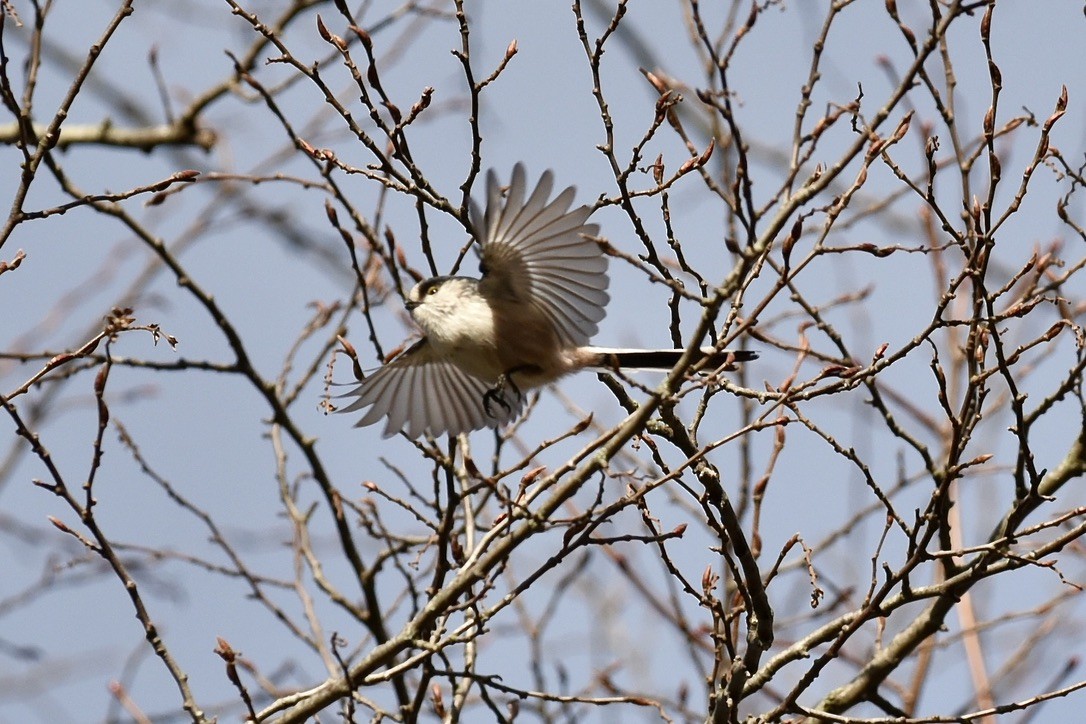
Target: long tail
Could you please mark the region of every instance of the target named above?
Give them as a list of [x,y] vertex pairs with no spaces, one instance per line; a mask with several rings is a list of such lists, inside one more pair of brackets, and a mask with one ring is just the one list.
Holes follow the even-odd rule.
[[[685,350],[679,349],[664,349],[654,350],[594,347],[585,347],[580,350],[585,367],[594,367],[608,369],[641,370],[669,370],[678,362]],[[703,367],[704,371],[731,370],[736,368],[736,363],[749,361],[758,358],[757,352],[742,350],[730,350],[718,351],[710,347],[704,347],[699,351],[701,356],[695,359],[695,363],[707,358],[708,360]]]

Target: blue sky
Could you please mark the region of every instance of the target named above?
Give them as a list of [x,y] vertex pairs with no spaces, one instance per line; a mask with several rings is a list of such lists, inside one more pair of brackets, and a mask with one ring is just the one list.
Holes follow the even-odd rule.
[[[221,139],[213,150],[159,149],[152,153],[83,147],[57,154],[75,184],[91,193],[115,192],[164,179],[179,170],[273,176],[259,185],[211,177],[150,207],[137,197],[123,206],[169,245],[235,324],[260,373],[273,379],[319,303],[348,302],[353,278],[343,245],[325,217],[326,191],[295,180],[321,181],[310,161],[290,146],[282,127],[250,88],[211,106],[203,120]],[[44,475],[39,462],[24,453],[0,471],[0,548],[6,574],[0,600],[13,602],[0,619],[0,643],[37,652],[25,658],[0,651],[0,721],[99,721],[112,711],[107,683],[134,666],[133,694],[151,715],[177,709],[176,689],[149,654],[123,591],[80,546],[48,524],[48,515],[78,525],[59,500],[29,482]],[[111,353],[166,362],[183,359],[229,363],[232,355],[216,325],[130,233],[106,216],[79,209],[20,227],[0,250],[0,261],[26,250],[23,266],[0,277],[0,352],[59,351],[79,348],[114,304],[131,305],[140,324],[154,323],[179,340],[177,351],[145,334],[122,334]],[[239,376],[193,370],[178,373],[115,367],[108,386],[111,408],[156,472],[216,519],[251,563],[271,577],[290,580],[292,572],[265,403]],[[616,195],[614,176],[599,149],[603,128],[568,3],[469,3],[476,77],[490,73],[515,38],[519,52],[482,98],[483,168],[554,169],[558,185],[576,184],[581,203]],[[154,47],[173,109],[231,75],[231,59],[253,43],[253,30],[222,3],[202,0],[183,13],[169,3],[141,3],[110,42],[71,111],[69,124],[163,122],[165,116],[147,54]],[[134,548],[128,554],[164,634],[207,705],[234,700],[213,647],[221,635],[267,671],[283,668],[283,687],[306,687],[324,679],[323,664],[246,598],[245,586],[178,561],[150,566]],[[454,202],[471,162],[457,27],[450,21],[404,20],[373,32],[383,81],[402,110],[433,86],[432,110],[411,129],[412,152],[435,187]],[[764,204],[777,187],[824,4],[797,2],[765,11],[733,60],[734,103],[752,153],[756,196]],[[1071,103],[1052,140],[1069,160],[1083,158],[1082,5],[1001,3],[994,16],[992,51],[1004,78],[997,123],[1028,109],[1043,121],[1066,85]],[[603,560],[594,560],[548,647],[578,677],[614,659],[625,659],[624,686],[700,684],[699,673],[643,601],[627,603],[627,581]],[[930,319],[934,283],[929,258],[916,255],[887,266],[870,256],[851,254],[820,261],[796,282],[817,305],[870,286],[867,302],[828,313],[856,349],[871,355],[882,342],[900,347]],[[767,558],[797,532],[813,545],[872,499],[861,479],[820,441],[795,426],[768,488],[761,529]],[[653,118],[656,94],[637,68],[646,64],[684,82],[703,78],[676,3],[631,3],[626,36],[605,54],[601,82],[615,121],[615,147],[624,159]],[[217,559],[206,528],[150,481],[110,430],[96,491],[98,515],[117,541]],[[811,117],[862,95],[865,116],[879,108],[912,55],[879,3],[860,1],[849,6],[828,41]],[[402,493],[388,460],[429,485],[430,467],[408,442],[321,412],[322,372],[318,372],[292,409],[343,492],[362,499],[365,480]],[[83,370],[51,396],[38,388],[16,400],[24,415],[49,400],[41,438],[72,482],[86,477],[96,422],[92,371]],[[611,264],[612,305],[595,342],[606,345],[670,346],[668,292],[616,259]],[[46,24],[50,45],[34,107],[39,118],[48,119],[72,78],[64,58],[81,60],[113,13],[113,2],[58,4]],[[917,461],[880,427],[860,391],[813,402],[804,411],[873,463],[880,480],[917,472]],[[689,179],[670,193],[674,229],[699,272],[717,284],[730,269],[719,202]],[[1068,263],[1082,260],[1081,240],[1070,236],[1054,212],[1057,189],[1051,171],[1042,168],[1022,210],[999,233],[999,262],[1014,270],[1039,246],[1064,237]],[[535,443],[574,423],[569,406],[594,413],[604,425],[623,418],[612,394],[587,373],[545,392],[521,436]],[[277,97],[291,125],[312,144],[360,167],[372,160],[304,79]],[[978,130],[991,96],[977,13],[951,35],[949,45],[957,75],[956,112],[963,129]],[[393,232],[411,267],[425,270],[414,203],[356,175],[338,177],[349,199]],[[879,216],[834,231],[831,244],[917,245],[923,239],[919,199],[906,193]],[[996,466],[961,490],[967,536],[977,542],[991,529],[1011,492],[1006,470]],[[311,10],[285,34],[285,43],[302,63],[322,58],[324,79],[362,119],[350,78],[318,35]],[[876,527],[868,520],[818,561],[828,583],[841,588],[866,580]],[[1066,404],[1036,432],[1038,467],[1055,465],[1078,429],[1077,410]],[[935,405],[929,357],[918,352],[887,373],[895,388],[929,411]],[[468,238],[455,221],[431,210],[425,215],[439,271],[447,272]],[[1000,146],[1005,181],[996,201],[1008,204],[1037,137],[1025,127]],[[982,601],[986,613],[1031,607],[1058,588],[1051,573],[1030,571],[1017,578],[1020,598]],[[794,356],[763,348],[742,382],[753,389],[780,384],[793,370]],[[626,215],[609,206],[594,214],[604,237],[628,255],[642,251]],[[915,119],[895,158],[911,173],[923,168],[921,123],[934,115],[919,93]],[[694,526],[674,552],[686,572],[713,562],[710,537]],[[996,415],[977,432],[977,451],[1012,459],[1007,417]],[[412,333],[398,302],[373,314],[385,352]],[[726,434],[739,425],[739,405],[717,399],[703,428],[706,437]],[[666,130],[646,148],[646,165],[660,153],[673,170],[686,158],[682,144]],[[14,598],[55,564],[63,565],[58,585],[26,607]],[[48,208],[66,199],[44,172],[32,188],[25,209]],[[42,366],[0,360],[0,391],[8,394]],[[0,199],[14,195],[20,153],[0,146]],[[657,507],[665,531],[688,520],[690,508],[661,491]],[[326,523],[314,530],[331,577],[347,577]],[[367,366],[376,361],[361,315],[350,313],[348,334]],[[490,656],[499,662],[525,656],[525,644],[513,634],[495,637]],[[327,631],[340,630],[355,645],[350,621],[325,600],[317,601]],[[742,467],[740,449],[724,446],[710,458],[733,481]],[[269,88],[296,75],[287,65],[257,63],[256,78]],[[828,164],[852,137],[843,120],[819,149]],[[545,537],[523,550],[517,571],[545,559],[555,541]],[[899,187],[881,165],[864,188],[873,200]],[[637,202],[652,235],[663,238],[658,199]],[[25,57],[27,32],[7,24],[4,41],[14,58]],[[779,600],[780,610],[801,614],[808,594],[799,584]],[[936,681],[932,700],[968,701],[966,688]],[[298,365],[318,363],[326,331],[302,345]],[[307,485],[298,449],[286,446],[289,482]],[[538,462],[558,465],[585,442],[577,439],[547,452]],[[901,2],[904,21],[923,29],[927,3]],[[750,437],[759,472],[774,440],[768,431]],[[1065,334],[1050,364],[1054,375],[1067,368],[1073,348]],[[17,445],[7,418],[0,425],[0,461]],[[347,34],[332,5],[318,8],[334,33]],[[799,322],[778,321],[772,330],[796,343]],[[472,440],[478,459],[486,460],[493,443],[484,432]],[[768,306],[762,321],[796,312],[783,300]],[[689,335],[698,310],[685,304],[681,329]],[[651,550],[626,550],[636,563],[653,566]],[[1015,643],[1008,632],[990,641],[1004,655]],[[265,18],[284,3],[249,3]],[[275,592],[297,614],[299,600],[289,591]],[[632,450],[618,465],[646,460],[645,450]],[[590,13],[590,36],[599,35],[605,21]],[[814,348],[829,351],[826,339],[807,329]],[[379,2],[364,19],[373,24],[387,9]],[[133,104],[127,113],[110,100],[115,93]],[[349,382],[349,368],[340,360],[334,377]],[[883,132],[894,129],[907,106],[896,110]],[[751,300],[768,288],[765,278],[751,286]],[[709,136],[696,128],[693,142],[704,148]],[[818,364],[809,361],[800,378],[817,375]],[[1046,395],[1043,374],[1028,389]],[[946,672],[965,678],[952,658]]]

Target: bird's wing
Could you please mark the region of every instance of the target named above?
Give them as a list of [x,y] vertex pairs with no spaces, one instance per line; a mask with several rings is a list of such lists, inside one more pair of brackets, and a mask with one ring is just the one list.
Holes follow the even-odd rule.
[[387,416],[387,422],[382,435],[389,437],[401,431],[413,439],[425,433],[437,436],[447,433],[454,435],[487,427],[494,427],[513,418],[519,413],[521,401],[510,400],[511,395],[504,394],[505,406],[496,400],[492,402],[488,413],[483,399],[491,386],[486,381],[468,374],[446,357],[436,354],[426,339],[416,343],[404,353],[366,377],[358,387],[342,396],[359,398],[339,411],[349,412],[370,408],[355,426],[368,426]]
[[482,215],[473,207],[473,224],[480,241],[483,273],[480,290],[496,299],[513,298],[531,305],[552,324],[559,339],[568,347],[585,345],[598,329],[598,322],[604,317],[608,294],[607,261],[597,244],[584,236],[598,234],[598,224],[585,224],[592,210],[585,206],[569,210],[575,194],[573,186],[566,189],[548,203],[553,184],[553,174],[547,170],[529,197],[524,166],[518,163],[514,168],[508,194],[503,201],[500,184],[493,171],[488,172],[486,210]]

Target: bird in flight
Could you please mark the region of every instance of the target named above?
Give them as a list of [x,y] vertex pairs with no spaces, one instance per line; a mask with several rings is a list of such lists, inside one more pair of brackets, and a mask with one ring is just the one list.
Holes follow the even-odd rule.
[[[524,402],[523,391],[548,384],[571,372],[586,368],[668,370],[678,362],[683,349],[644,350],[589,346],[609,300],[606,256],[594,239],[600,227],[587,221],[592,211],[587,205],[571,209],[576,189],[570,186],[549,201],[553,187],[553,172],[545,172],[530,194],[524,165],[516,164],[506,194],[493,171],[488,172],[485,212],[472,203],[470,219],[481,260],[481,277],[439,276],[420,282],[410,290],[405,305],[424,337],[367,377],[345,397],[357,398],[340,412],[367,410],[355,426],[366,426],[386,418],[384,437],[402,432],[409,436],[456,434],[500,425],[518,416]],[[733,369],[735,363],[756,358],[756,352],[700,349],[707,370]]]

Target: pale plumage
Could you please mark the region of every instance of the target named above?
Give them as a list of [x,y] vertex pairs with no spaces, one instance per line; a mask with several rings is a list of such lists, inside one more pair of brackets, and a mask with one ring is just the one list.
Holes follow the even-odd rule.
[[[585,367],[623,367],[627,361],[637,367],[661,369],[673,367],[683,350],[624,350],[586,347],[604,316],[608,297],[607,259],[594,239],[599,227],[587,221],[592,209],[582,206],[570,210],[576,190],[570,186],[550,201],[554,176],[547,170],[529,195],[524,167],[516,164],[506,195],[492,170],[487,175],[487,199],[484,213],[472,205],[471,220],[479,248],[482,278],[438,277],[421,282],[409,291],[406,305],[425,337],[365,379],[350,395],[358,398],[342,412],[368,409],[356,425],[365,426],[386,418],[385,437],[402,431],[409,436],[452,434],[496,426],[515,418],[523,407],[523,390],[550,383],[563,375]],[[711,367],[730,368],[731,363],[757,356],[748,352],[720,352],[704,349]]]

